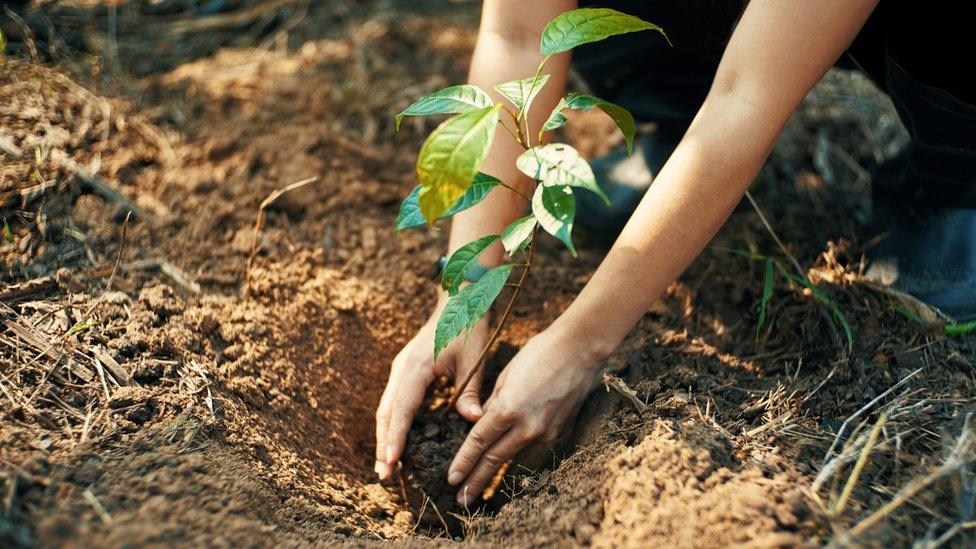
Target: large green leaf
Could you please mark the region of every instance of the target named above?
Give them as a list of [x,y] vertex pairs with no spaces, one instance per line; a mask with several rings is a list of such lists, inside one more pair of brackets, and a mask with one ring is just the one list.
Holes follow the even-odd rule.
[[515,264],[506,264],[488,271],[476,282],[464,288],[472,288],[467,301],[467,313],[468,329],[472,328],[487,312],[504,287]]
[[558,186],[538,185],[532,199],[532,210],[542,228],[563,242],[574,257],[576,253],[571,236],[575,214],[575,200],[570,186]]
[[537,221],[534,215],[529,215],[518,219],[513,222],[502,232],[501,237],[505,251],[511,254],[517,250],[521,249],[528,245],[536,225]]
[[463,196],[487,155],[496,130],[500,104],[490,107],[454,116],[440,125],[425,141],[418,156],[417,173],[422,188],[419,198],[421,212],[428,221],[438,219]]
[[435,345],[434,350],[435,360],[447,345],[465,329],[470,330],[487,312],[504,287],[515,265],[507,264],[492,269],[487,272],[476,282],[460,289],[457,293],[450,297],[438,320],[435,330]]
[[550,77],[547,73],[537,76],[525,79],[508,82],[494,86],[497,91],[506,98],[521,112],[528,111],[532,102],[548,81]]
[[632,149],[636,126],[632,114],[622,107],[591,95],[572,93],[560,100],[541,129],[540,134],[549,131],[562,127],[568,119],[561,112],[567,108],[588,111],[594,107],[598,108],[606,114],[613,120],[624,135],[629,153]]
[[516,164],[520,171],[530,177],[540,181],[547,186],[567,186],[584,188],[598,195],[609,205],[610,199],[598,186],[591,168],[573,147],[565,144],[554,143],[539,147],[534,147],[522,153],[516,160]]
[[442,274],[442,288],[449,291],[452,296],[457,292],[467,273],[476,263],[481,253],[499,239],[500,235],[487,235],[462,246],[453,252],[445,265]]
[[582,44],[599,41],[614,35],[646,30],[655,30],[664,34],[661,28],[640,18],[607,8],[584,8],[565,12],[547,24],[541,38],[540,50],[545,56],[567,51]]
[[[460,200],[451,207],[440,219],[445,219],[473,206],[483,200],[493,188],[499,185],[501,181],[490,175],[479,172]],[[420,210],[419,197],[421,188],[418,184],[411,192],[402,203],[396,220],[396,230],[403,230],[425,225],[427,222]]]
[[458,114],[486,108],[492,106],[493,102],[486,92],[476,86],[470,85],[458,85],[448,87],[419,99],[396,116],[395,123],[397,132],[404,116],[421,116],[439,114]]
[[435,330],[434,352],[435,360],[440,353],[448,344],[468,326],[473,324],[468,322],[468,300],[474,285],[468,285],[449,298],[447,303],[438,320]]

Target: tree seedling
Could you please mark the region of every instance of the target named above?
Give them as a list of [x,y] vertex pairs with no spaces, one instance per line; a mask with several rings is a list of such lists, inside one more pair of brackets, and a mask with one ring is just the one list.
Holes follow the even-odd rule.
[[[529,200],[532,213],[511,223],[501,234],[484,236],[455,250],[443,267],[441,284],[450,296],[435,329],[434,358],[456,337],[469,330],[483,318],[508,282],[514,269],[522,268],[510,299],[477,362],[455,393],[455,399],[480,367],[498,336],[531,269],[539,228],[560,240],[575,257],[576,250],[571,237],[577,207],[572,188],[581,188],[594,193],[609,203],[607,195],[601,190],[587,161],[570,145],[545,142],[546,134],[566,125],[565,109],[589,110],[595,107],[609,116],[623,133],[629,153],[633,146],[635,123],[631,114],[622,107],[590,95],[571,93],[561,99],[535,136],[530,134],[528,115],[531,105],[550,77],[542,72],[551,56],[619,34],[648,30],[664,33],[661,28],[639,18],[606,8],[585,8],[565,12],[547,24],[542,34],[540,49],[543,58],[534,76],[497,85],[494,89],[511,104],[495,103],[485,91],[473,85],[451,86],[417,100],[396,116],[397,130],[404,116],[452,114],[427,137],[419,152],[416,168],[419,183],[402,203],[396,222],[397,231],[435,223],[475,205],[498,186]],[[529,197],[491,175],[479,172],[500,125],[525,151],[515,160],[518,169],[537,183]],[[520,254],[524,259],[488,270],[473,283],[461,286],[482,252],[499,240],[510,257]]]

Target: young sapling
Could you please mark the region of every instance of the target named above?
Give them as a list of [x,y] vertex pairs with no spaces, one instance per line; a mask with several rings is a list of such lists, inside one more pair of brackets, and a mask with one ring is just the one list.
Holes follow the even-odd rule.
[[[589,110],[595,107],[609,116],[623,133],[629,153],[632,149],[635,131],[634,119],[626,109],[591,95],[571,93],[560,100],[536,135],[530,135],[529,108],[550,77],[542,72],[553,55],[616,35],[651,29],[665,35],[659,26],[609,8],[584,8],[565,12],[549,22],[543,31],[540,46],[543,58],[534,76],[497,85],[493,88],[510,104],[495,103],[485,91],[473,85],[454,85],[419,99],[396,116],[397,130],[405,116],[453,114],[430,134],[420,149],[416,167],[419,183],[404,200],[396,220],[397,231],[432,224],[477,204],[498,186],[520,195],[531,204],[531,213],[514,221],[500,234],[484,236],[455,250],[442,266],[441,286],[450,296],[436,326],[433,352],[436,358],[454,338],[474,327],[487,313],[517,267],[522,269],[510,298],[474,368],[459,385],[447,409],[451,409],[454,401],[477,371],[497,339],[532,268],[539,228],[560,240],[575,257],[576,251],[571,235],[577,210],[573,187],[593,192],[609,204],[609,199],[599,186],[589,165],[571,145],[545,142],[546,134],[567,124],[566,110]],[[531,197],[480,170],[499,126],[525,150],[516,160],[517,169],[536,182]],[[479,254],[500,240],[509,256],[521,255],[521,262],[505,264],[486,271],[470,284],[462,285],[478,267]]]

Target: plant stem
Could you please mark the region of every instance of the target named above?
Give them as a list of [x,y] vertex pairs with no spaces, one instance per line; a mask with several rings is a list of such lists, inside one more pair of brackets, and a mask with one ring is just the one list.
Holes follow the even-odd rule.
[[503,182],[499,182],[499,186],[503,187],[511,191],[527,201],[531,202],[531,198],[515,188],[508,185]]
[[520,136],[516,134],[514,130],[502,121],[499,121],[499,123],[504,129],[508,131],[508,132],[519,145],[523,146],[523,148],[527,148],[524,143],[521,142]]
[[[531,144],[529,138],[529,128],[528,113],[525,108],[527,106],[524,104],[519,110],[516,122],[517,126],[520,122],[524,122],[524,145],[527,149]],[[534,91],[536,83],[541,74],[544,67],[547,63],[551,56],[552,55],[546,55],[541,61],[533,78],[532,87],[530,91]],[[523,133],[520,126],[520,133]]]
[[528,251],[524,269],[508,303],[495,329],[492,333],[486,345],[477,360],[474,366],[468,373],[464,380],[458,385],[445,408],[445,414],[455,407],[454,406],[457,400],[471,380],[483,364],[490,350],[500,335],[501,331],[514,308],[515,301],[524,285],[531,268],[536,248],[537,233],[533,232]]

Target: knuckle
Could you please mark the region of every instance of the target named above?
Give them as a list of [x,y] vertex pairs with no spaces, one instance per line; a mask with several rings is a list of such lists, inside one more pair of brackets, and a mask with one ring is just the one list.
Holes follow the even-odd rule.
[[486,453],[482,459],[484,463],[490,467],[493,471],[499,467],[507,461],[506,457],[491,453]]
[[469,433],[469,439],[472,445],[478,448],[484,448],[486,445],[486,440],[482,434],[474,430]]

